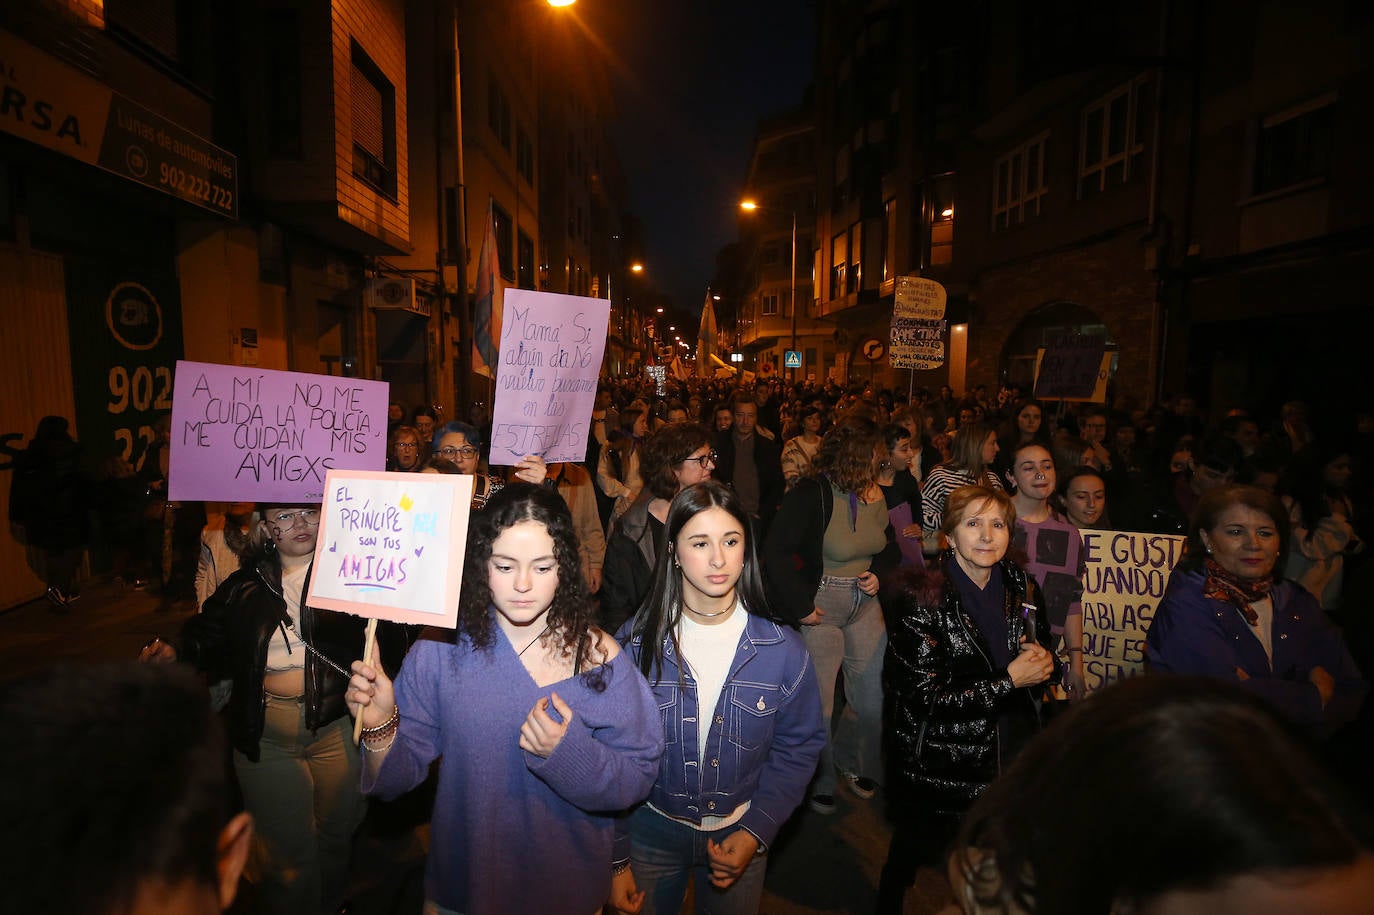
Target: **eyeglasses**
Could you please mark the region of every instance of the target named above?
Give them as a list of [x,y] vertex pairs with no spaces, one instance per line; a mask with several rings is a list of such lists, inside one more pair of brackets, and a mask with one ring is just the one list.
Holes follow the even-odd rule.
[[419,446],[417,443],[409,442],[397,442],[395,446],[398,451],[404,450],[405,451],[413,451],[417,450]]
[[459,457],[466,459],[474,458],[479,454],[478,449],[471,446],[455,447],[449,446],[438,450],[436,454],[448,460],[452,461]]
[[718,462],[719,454],[717,451],[713,450],[701,456],[685,458],[682,463],[692,462],[696,463],[704,470],[708,464],[714,465]]
[[268,518],[269,524],[281,530],[288,530],[295,527],[296,521],[300,520],[308,527],[319,526],[321,513],[319,509],[301,509],[294,511],[271,512]]

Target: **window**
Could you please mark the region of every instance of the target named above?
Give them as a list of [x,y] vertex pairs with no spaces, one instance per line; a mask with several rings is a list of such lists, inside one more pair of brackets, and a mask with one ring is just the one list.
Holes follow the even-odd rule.
[[498,251],[501,276],[507,280],[512,280],[514,276],[512,264],[513,226],[509,214],[501,207],[493,203],[492,208],[495,240]]
[[954,176],[952,173],[930,179],[926,184],[923,203],[923,236],[924,248],[923,266],[938,266],[952,263],[954,226]]
[[862,224],[856,222],[849,228],[848,255],[848,266],[845,289],[846,293],[854,293],[860,289],[862,277]]
[[832,243],[830,289],[830,299],[840,298],[845,294],[845,277],[848,259],[848,235],[845,231],[833,236]]
[[532,239],[521,230],[517,235],[517,282],[520,289],[534,289],[535,258],[534,253],[534,245]]
[[1079,198],[1084,199],[1098,195],[1109,188],[1129,181],[1142,168],[1147,119],[1151,106],[1151,86],[1143,75],[1120,87],[1085,110],[1082,116],[1082,144],[1079,174]]
[[353,173],[357,177],[394,200],[396,192],[395,89],[357,42],[353,41],[351,46],[352,64],[350,85],[353,140]]
[[1295,109],[1265,118],[1260,124],[1256,145],[1253,187],[1253,193],[1262,194],[1326,176],[1330,163],[1335,95],[1328,95]]
[[509,151],[511,147],[511,109],[509,100],[499,83],[494,72],[488,71],[488,126],[497,137],[503,148]]
[[761,295],[761,314],[764,316],[777,316],[779,313],[779,295],[775,293]]
[[517,169],[522,178],[533,188],[534,182],[534,149],[531,139],[524,129],[520,128],[517,132],[517,144],[516,149]]
[[993,230],[999,230],[1020,224],[1041,214],[1041,201],[1047,190],[1045,175],[1045,155],[1048,131],[1020,146],[998,159],[994,169],[993,214]]

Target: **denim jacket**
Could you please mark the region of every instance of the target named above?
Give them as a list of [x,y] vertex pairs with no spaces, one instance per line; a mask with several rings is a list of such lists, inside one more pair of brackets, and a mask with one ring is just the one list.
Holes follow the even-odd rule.
[[[738,824],[757,838],[763,851],[803,798],[826,738],[813,663],[798,632],[750,613],[713,715],[705,720],[698,715],[696,682],[680,667],[670,640],[665,639],[663,666],[658,682],[649,681],[662,717],[666,743],[657,778],[647,800],[660,812],[699,824],[703,816],[725,816],[747,800],[752,804]],[[630,859],[627,817],[618,821],[614,858],[617,863]],[[703,719],[709,726],[705,761],[698,757],[697,726]],[[634,635],[625,646],[638,664],[643,646],[641,635]]]

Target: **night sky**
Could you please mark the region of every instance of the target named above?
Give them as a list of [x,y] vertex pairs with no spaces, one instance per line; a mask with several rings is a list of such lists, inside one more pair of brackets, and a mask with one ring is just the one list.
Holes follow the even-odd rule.
[[603,43],[611,67],[619,113],[613,136],[628,179],[631,210],[645,226],[645,263],[655,287],[671,296],[675,307],[696,314],[712,277],[717,249],[736,239],[735,221],[758,119],[798,107],[814,74],[815,6],[811,0],[706,0],[697,3],[680,0],[579,0],[573,9]]

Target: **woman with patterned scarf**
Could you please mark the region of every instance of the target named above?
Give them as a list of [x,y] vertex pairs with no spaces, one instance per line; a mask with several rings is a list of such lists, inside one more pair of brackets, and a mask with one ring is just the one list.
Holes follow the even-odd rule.
[[1254,486],[1227,485],[1205,492],[1194,511],[1184,555],[1172,575],[1147,636],[1146,649],[1151,671],[1203,675],[1240,683],[1265,699],[1285,716],[1325,736],[1356,716],[1367,687],[1338,630],[1327,618],[1312,595],[1299,586],[1274,575],[1277,560],[1286,550],[1289,531],[1287,515],[1277,497]]

